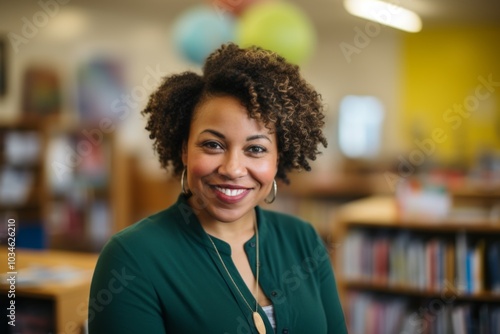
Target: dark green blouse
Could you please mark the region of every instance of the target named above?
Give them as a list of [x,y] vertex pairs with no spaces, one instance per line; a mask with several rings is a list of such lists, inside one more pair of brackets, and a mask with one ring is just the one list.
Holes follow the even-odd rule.
[[[169,208],[140,221],[113,236],[100,254],[92,282],[89,307],[89,334],[108,334],[145,333],[150,334],[173,333],[236,334],[257,333],[249,309],[230,280],[210,241],[183,195]],[[276,324],[276,333],[290,334],[321,333],[342,334],[347,332],[328,253],[312,226],[292,216],[265,210],[256,208],[260,248],[260,285],[274,305]],[[212,237],[227,267],[239,288],[251,305],[255,305],[252,295],[232,262],[230,246],[222,240]],[[256,243],[254,235],[244,246],[251,266],[255,271]],[[259,306],[259,312],[264,320],[268,333],[274,332],[263,310]]]

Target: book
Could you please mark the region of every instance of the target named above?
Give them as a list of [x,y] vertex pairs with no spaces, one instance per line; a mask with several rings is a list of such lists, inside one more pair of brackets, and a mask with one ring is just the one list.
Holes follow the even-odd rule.
[[474,280],[473,289],[473,293],[481,293],[484,289],[484,283],[485,279],[484,270],[485,248],[485,241],[486,240],[482,239],[478,241],[474,250],[473,274],[473,282]]
[[463,231],[456,234],[456,283],[458,290],[463,292],[467,291],[467,273],[466,269],[467,257],[467,238],[466,233]]
[[495,241],[489,245],[486,256],[487,258],[487,268],[486,270],[489,282],[489,287],[491,291],[500,294],[500,241]]

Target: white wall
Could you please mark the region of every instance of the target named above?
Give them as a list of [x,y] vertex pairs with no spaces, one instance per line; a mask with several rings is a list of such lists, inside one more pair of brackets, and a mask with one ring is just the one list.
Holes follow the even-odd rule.
[[[158,68],[167,74],[198,68],[182,60],[172,47],[170,32],[172,20],[147,20],[128,15],[115,15],[111,13],[68,6],[61,6],[60,11],[25,44],[18,45],[18,53],[11,46],[8,66],[9,94],[0,101],[0,121],[17,118],[21,109],[21,76],[27,64],[40,63],[52,64],[61,71],[65,99],[64,108],[67,113],[73,115],[75,71],[79,63],[99,53],[111,54],[125,64],[129,93],[136,86],[140,86],[148,72],[146,68]],[[328,104],[327,127],[326,131],[330,144],[328,149],[317,165],[329,170],[341,161],[336,144],[335,120],[340,99],[347,94],[375,95],[380,98],[387,109],[383,155],[389,155],[399,149],[396,138],[399,70],[400,54],[400,34],[389,28],[383,28],[376,34],[371,30],[372,38],[362,39],[357,29],[366,31],[366,21],[354,19],[347,22],[318,25],[318,43],[316,52],[307,64],[303,65],[303,74],[323,95],[324,102]],[[139,101],[136,111],[122,121],[118,135],[125,149],[141,154],[154,171],[157,166],[156,160],[152,155],[150,142],[144,129],[145,122],[139,114],[147,100]],[[22,17],[32,18],[41,8],[35,4],[30,7],[11,7],[1,11],[0,31],[21,34],[23,25]],[[70,25],[64,23],[64,16],[73,17],[81,16],[82,32],[71,32]],[[347,44],[358,50],[347,58],[340,48],[342,44],[345,50]]]

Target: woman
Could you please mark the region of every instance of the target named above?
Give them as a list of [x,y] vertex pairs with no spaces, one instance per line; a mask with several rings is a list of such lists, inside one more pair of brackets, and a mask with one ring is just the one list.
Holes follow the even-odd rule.
[[347,333],[328,254],[323,244],[311,226],[292,216],[264,210],[257,205],[263,201],[270,203],[275,199],[277,191],[276,178],[287,182],[287,172],[296,169],[310,170],[308,160],[315,160],[318,143],[327,145],[321,130],[324,122],[320,97],[301,77],[297,66],[291,65],[274,53],[258,48],[241,49],[233,44],[226,44],[212,54],[205,63],[202,76],[189,72],[167,77],[157,91],[153,93],[143,114],[148,117],[147,127],[162,165],[181,177],[182,193],[174,205],[139,222],[115,235],[102,250],[93,278],[90,296],[89,327],[91,334],[136,333]]

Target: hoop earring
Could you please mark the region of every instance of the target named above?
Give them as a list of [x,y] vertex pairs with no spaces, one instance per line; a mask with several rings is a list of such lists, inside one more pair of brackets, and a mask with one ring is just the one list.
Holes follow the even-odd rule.
[[269,199],[268,198],[264,199],[264,201],[266,204],[270,204],[274,202],[276,198],[277,192],[277,185],[276,180],[273,180],[273,184],[272,197],[273,198]]
[[[190,190],[185,188],[185,184],[187,184],[186,172],[187,168],[186,166],[185,166],[182,172],[181,177],[181,185],[182,193],[185,195],[189,196],[192,194]],[[186,182],[185,180],[186,178]]]

